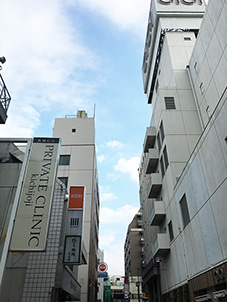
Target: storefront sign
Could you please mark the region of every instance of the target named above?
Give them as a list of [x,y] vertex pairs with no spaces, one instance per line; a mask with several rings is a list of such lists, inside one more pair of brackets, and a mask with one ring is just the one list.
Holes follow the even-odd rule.
[[73,209],[83,209],[85,194],[85,187],[81,186],[82,187],[76,186],[78,187],[70,187],[69,203],[68,208],[68,209],[72,210]]
[[66,268],[64,268],[63,273],[62,284],[62,288],[71,295],[76,298],[77,301],[79,301],[81,297],[81,288],[80,284],[76,281]]
[[47,233],[49,222],[52,199],[56,176],[58,155],[59,153],[59,138],[34,138],[24,182],[21,195],[14,228],[10,249],[12,251],[41,251],[45,250]]
[[66,235],[78,235],[82,236],[82,229],[83,215],[83,211],[81,210],[68,210],[67,224],[66,231]]
[[66,236],[65,239],[65,244],[64,255],[63,260],[64,264],[80,264],[81,245],[81,236]]

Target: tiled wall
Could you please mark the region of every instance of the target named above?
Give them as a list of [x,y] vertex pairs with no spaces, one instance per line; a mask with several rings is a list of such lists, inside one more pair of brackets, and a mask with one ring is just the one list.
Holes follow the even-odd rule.
[[28,265],[25,279],[22,302],[47,302],[51,301],[51,295],[52,289],[55,285],[55,279],[57,264],[62,262],[62,253],[59,254],[59,246],[63,246],[64,238],[66,207],[64,200],[65,193],[65,189],[57,179],[52,207],[51,214],[49,230],[48,234],[47,247],[45,252],[36,252],[29,255]]

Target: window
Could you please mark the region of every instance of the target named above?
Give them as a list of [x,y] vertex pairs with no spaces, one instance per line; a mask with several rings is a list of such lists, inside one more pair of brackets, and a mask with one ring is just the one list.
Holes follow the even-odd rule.
[[191,37],[184,37],[184,40],[187,41],[191,41]]
[[169,164],[167,152],[166,146],[165,145],[163,152],[165,166],[165,170],[166,170]]
[[176,109],[175,104],[175,102],[174,97],[164,97],[166,109]]
[[160,136],[158,132],[157,139],[158,145],[159,153],[161,149],[161,145]]
[[180,207],[182,216],[183,224],[184,227],[188,224],[190,220],[188,208],[186,197],[185,193],[180,201]]
[[160,159],[160,163],[162,176],[163,178],[165,173],[164,167],[163,160],[163,155]]
[[69,165],[70,163],[70,155],[60,155],[59,165]]
[[68,181],[68,177],[58,177],[60,181],[61,180],[65,185],[67,189]]
[[75,133],[76,131],[75,127],[74,129],[73,127],[72,132]]
[[160,132],[161,140],[163,143],[165,135],[164,133],[163,122],[161,122],[160,127]]
[[172,225],[172,221],[170,221],[168,225],[168,226],[169,233],[170,239],[171,242],[174,238],[173,228]]

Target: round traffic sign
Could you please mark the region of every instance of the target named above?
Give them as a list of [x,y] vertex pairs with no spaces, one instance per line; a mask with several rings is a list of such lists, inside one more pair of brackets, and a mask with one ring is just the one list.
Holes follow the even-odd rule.
[[98,268],[99,272],[106,272],[108,268],[107,264],[103,262],[99,264]]

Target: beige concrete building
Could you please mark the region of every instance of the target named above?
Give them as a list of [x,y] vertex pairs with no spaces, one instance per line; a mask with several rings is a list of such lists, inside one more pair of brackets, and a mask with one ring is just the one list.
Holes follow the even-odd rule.
[[75,267],[74,270],[77,275],[78,282],[81,286],[81,301],[95,301],[97,294],[97,268],[98,246],[99,212],[99,197],[98,182],[95,147],[95,131],[94,118],[88,118],[85,111],[78,111],[78,115],[76,117],[60,118],[55,119],[53,134],[53,137],[61,137],[61,151],[58,172],[58,178],[64,182],[69,190],[71,186],[85,186],[86,190],[84,209],[83,228],[83,233],[82,240],[84,243],[87,255],[87,264]]
[[144,258],[143,260],[144,252],[144,241],[142,223],[142,212],[138,211],[128,226],[128,229],[125,241],[124,248],[124,256],[125,272],[125,276],[128,277],[128,289],[130,300],[131,302],[138,301],[138,292],[141,298],[143,297],[142,278],[142,272],[144,265]]
[[145,256],[146,266],[143,273],[143,281],[149,296],[149,301],[189,301],[223,301],[227,301],[227,257],[226,216],[227,206],[226,202],[227,186],[227,130],[226,126],[227,114],[226,99],[227,57],[226,52],[227,40],[226,36],[227,0],[210,0],[207,9],[204,1],[184,1],[152,0],[148,24],[143,66],[144,90],[152,107],[151,122],[146,132],[140,166],[140,201],[143,213],[143,222],[145,241]]

